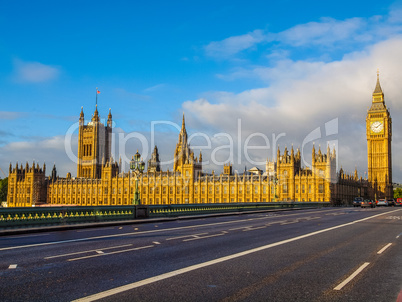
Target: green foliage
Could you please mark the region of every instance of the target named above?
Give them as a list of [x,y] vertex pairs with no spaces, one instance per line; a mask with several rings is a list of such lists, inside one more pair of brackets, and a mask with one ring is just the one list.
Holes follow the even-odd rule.
[[8,177],[7,177],[3,179],[0,179],[0,202],[2,201],[6,201],[7,199],[8,182]]
[[394,199],[398,198],[402,198],[402,188],[396,188],[394,191]]

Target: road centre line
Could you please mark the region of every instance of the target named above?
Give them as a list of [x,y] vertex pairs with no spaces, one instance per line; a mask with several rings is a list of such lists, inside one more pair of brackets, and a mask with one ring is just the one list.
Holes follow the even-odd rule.
[[241,229],[250,228],[254,226],[243,226],[245,227],[241,227],[229,229],[229,231],[240,230]]
[[196,237],[201,235],[205,235],[209,234],[208,232],[206,233],[202,233],[196,234],[186,235],[175,237],[167,238],[166,241],[173,240],[174,240],[190,237]]
[[292,224],[300,222],[300,220],[295,220],[291,221],[287,221],[280,224],[282,225],[285,225]]
[[215,234],[210,235],[201,237],[197,236],[195,236],[192,238],[186,239],[182,241],[184,242],[189,241],[202,239],[214,237],[221,236],[226,234],[229,232],[223,231],[221,233]]
[[149,278],[129,284],[118,287],[102,292],[78,299],[73,301],[94,301],[120,293],[129,290],[133,289],[169,278],[192,271],[237,258],[257,252],[292,242],[341,228],[381,216],[390,213],[388,212],[375,215],[358,220],[313,232],[277,242],[255,248],[216,259],[193,265],[180,269]]
[[[266,217],[238,220],[229,221],[213,223],[208,224],[194,225],[179,227],[163,229],[152,230],[139,232],[134,232],[109,235],[105,235],[99,236],[74,239],[58,241],[41,243],[25,245],[0,248],[0,251],[18,249],[23,248],[34,247],[59,244],[76,242],[94,240],[99,239],[119,237],[129,236],[134,235],[145,234],[170,231],[201,227],[229,224],[238,223],[246,221],[254,220],[269,219],[274,218],[274,216],[266,216]],[[284,216],[289,216],[300,215],[300,212],[295,214],[281,215]],[[378,214],[381,215],[387,214],[400,210],[394,210],[389,212]]]
[[69,261],[74,261],[79,260],[92,258],[101,256],[105,256],[114,254],[126,252],[138,250],[154,247],[154,245],[150,245],[148,246],[138,247],[130,249],[122,250],[106,253],[97,254],[88,256],[85,256],[77,258],[73,258],[66,260]]
[[382,248],[382,249],[377,252],[377,254],[382,254],[386,249],[392,245],[392,243],[389,243]]
[[267,225],[263,225],[265,226],[255,227],[253,227],[247,228],[243,230],[244,232],[247,231],[251,231],[261,229],[263,229],[267,227]]
[[112,249],[124,247],[132,246],[132,244],[126,244],[128,245],[123,245],[111,247],[104,248],[91,250],[84,251],[71,253],[58,255],[46,257],[43,259],[49,259],[62,257],[74,255],[86,253],[95,252]]
[[368,262],[366,262],[362,265],[353,273],[346,279],[333,289],[336,290],[340,290],[348,283],[354,278],[366,267],[371,263]]
[[16,269],[17,268],[17,264],[13,264],[9,265],[8,269]]

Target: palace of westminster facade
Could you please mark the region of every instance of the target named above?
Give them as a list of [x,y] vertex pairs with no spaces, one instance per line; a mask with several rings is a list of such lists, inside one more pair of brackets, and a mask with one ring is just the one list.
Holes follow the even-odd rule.
[[[231,164],[224,165],[224,171],[219,175],[207,174],[202,171],[202,153],[197,159],[189,145],[185,126],[184,115],[177,145],[175,150],[173,171],[161,171],[158,150],[156,145],[148,163],[147,171],[140,176],[138,183],[141,201],[143,205],[158,204],[261,202],[290,201],[312,201],[329,202],[335,204],[348,204],[357,196],[368,198],[392,198],[392,158],[391,149],[392,127],[390,114],[384,102],[384,96],[377,73],[377,82],[372,97],[372,103],[366,118],[366,127],[368,158],[368,179],[358,178],[357,171],[352,175],[345,174],[342,169],[336,172],[336,157],[335,150],[328,147],[325,154],[313,146],[311,167],[302,167],[300,149],[284,150],[282,155],[278,147],[276,161],[267,161],[265,173],[257,169],[252,173],[233,173]],[[41,167],[37,164],[15,165],[10,164],[8,186],[7,207],[28,207],[41,204],[90,206],[107,205],[132,205],[135,192],[136,180],[132,172],[121,173],[121,163],[114,161],[111,155],[112,116],[110,110],[106,126],[100,121],[97,106],[90,122],[85,126],[82,108],[79,121],[77,178],[72,178],[69,172],[66,178],[58,177],[55,165],[50,176],[46,176],[46,166]]]

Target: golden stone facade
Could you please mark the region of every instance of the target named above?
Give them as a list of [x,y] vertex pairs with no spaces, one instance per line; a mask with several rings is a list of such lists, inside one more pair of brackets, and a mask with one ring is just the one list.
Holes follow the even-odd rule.
[[375,89],[373,93],[372,104],[367,113],[366,122],[367,147],[368,155],[368,180],[373,186],[374,194],[376,198],[393,198],[392,177],[392,152],[391,148],[392,134],[392,120],[390,116],[390,113],[385,104],[384,98],[384,94],[380,85],[379,76],[377,72],[377,81]]
[[[345,174],[342,169],[336,172],[336,152],[327,147],[325,153],[313,146],[310,167],[302,167],[301,151],[285,148],[282,154],[278,147],[276,161],[267,161],[265,172],[255,168],[240,174],[234,172],[231,164],[225,164],[220,175],[202,173],[202,153],[196,158],[188,142],[184,116],[174,155],[173,171],[161,171],[158,150],[156,146],[148,162],[148,170],[139,178],[139,187],[141,203],[146,205],[167,204],[271,202],[282,201],[297,201],[330,202],[334,204],[349,204],[355,196],[370,197],[388,194],[392,180],[391,159],[391,119],[384,103],[382,91],[377,78],[377,85],[373,94],[373,102],[366,119],[367,127],[369,170],[369,180],[359,178],[356,171],[353,175]],[[66,178],[57,177],[57,172],[54,166],[50,177],[45,177],[45,165],[42,169],[37,165],[12,168],[11,163],[9,173],[8,206],[13,207],[31,206],[42,203],[53,205],[80,205],[84,206],[107,205],[133,205],[135,189],[135,178],[132,172],[122,173],[121,164],[114,161],[111,155],[111,138],[112,118],[110,110],[106,126],[101,123],[98,112],[96,108],[91,120],[86,126],[84,122],[84,115],[82,109],[79,121],[79,131],[77,177],[73,179],[69,173]],[[378,122],[383,123],[383,130],[379,130]]]

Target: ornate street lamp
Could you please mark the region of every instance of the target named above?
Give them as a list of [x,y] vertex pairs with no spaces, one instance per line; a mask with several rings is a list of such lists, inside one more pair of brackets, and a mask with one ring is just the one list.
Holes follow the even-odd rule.
[[276,175],[277,174],[270,176],[271,180],[271,181],[273,184],[274,191],[273,202],[276,202],[277,194],[276,187],[278,183],[278,179]]
[[133,156],[131,161],[130,162],[130,169],[134,175],[136,186],[133,203],[135,205],[140,205],[140,193],[138,189],[138,183],[139,177],[143,172],[145,167],[145,163],[141,160],[141,156],[137,150],[136,154]]

